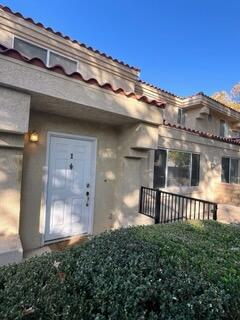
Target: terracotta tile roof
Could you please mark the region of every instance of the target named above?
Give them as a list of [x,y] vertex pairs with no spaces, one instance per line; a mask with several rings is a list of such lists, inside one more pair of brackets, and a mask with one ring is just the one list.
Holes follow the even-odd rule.
[[142,102],[161,108],[165,108],[165,102],[160,100],[151,99],[145,96],[144,95],[140,96],[133,92],[125,92],[123,88],[114,89],[110,83],[100,84],[97,79],[93,78],[85,79],[80,73],[76,72],[69,74],[65,71],[63,67],[59,65],[54,65],[56,66],[48,67],[40,58],[35,58],[29,59],[21,54],[21,53],[14,49],[6,48],[4,45],[0,44],[0,54],[6,56],[19,60],[38,67],[46,69],[53,72],[75,79],[82,81],[91,85],[94,85],[106,90],[110,90],[116,94],[120,94],[126,96],[126,97],[135,99]]
[[163,123],[166,126],[172,128],[178,129],[186,132],[192,134],[197,135],[201,137],[215,140],[227,143],[238,145],[240,145],[240,139],[232,138],[221,137],[213,134],[201,131],[188,128],[182,126],[177,124],[172,124],[164,120]]
[[200,96],[204,97],[216,103],[217,103],[223,107],[228,109],[239,114],[240,114],[240,111],[237,110],[230,107],[225,104],[220,102],[213,98],[207,95],[203,92],[199,92],[193,95],[185,97],[179,96],[173,93],[156,86],[150,83],[144,81],[140,79],[139,78],[139,83],[141,83],[155,89],[167,94],[168,94],[174,97],[178,98],[182,100],[195,97]]
[[139,83],[143,84],[155,89],[167,94],[168,94],[176,98],[183,99],[185,98],[180,96],[179,96],[173,93],[163,89],[152,84],[147,82],[140,79],[139,80],[138,79]]
[[130,65],[113,57],[102,52],[76,40],[72,39],[68,36],[64,35],[60,32],[58,31],[54,31],[51,27],[47,27],[43,25],[43,24],[39,22],[35,22],[32,18],[26,17],[24,17],[21,13],[12,11],[9,7],[0,4],[0,9],[17,17],[21,18],[30,23],[34,24],[34,25],[52,33],[66,40],[68,40],[79,45],[80,46],[85,48],[108,59],[112,60],[112,61],[134,70],[140,72],[140,69],[136,67]]

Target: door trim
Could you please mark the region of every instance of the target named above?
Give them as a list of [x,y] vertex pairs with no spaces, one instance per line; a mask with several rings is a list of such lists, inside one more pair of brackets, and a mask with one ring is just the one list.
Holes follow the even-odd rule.
[[[94,208],[95,200],[96,176],[96,167],[97,145],[97,138],[95,137],[76,135],[57,132],[47,131],[46,148],[46,157],[45,164],[43,172],[43,206],[42,210],[43,212],[42,217],[42,221],[40,221],[40,232],[42,235],[42,241],[41,246],[48,242],[45,238],[46,226],[47,204],[48,179],[49,167],[50,146],[51,138],[53,137],[70,139],[88,141],[92,143],[91,146],[92,163],[91,164],[91,180],[90,182],[92,187],[91,190],[90,209],[90,219],[89,226],[88,235],[92,235],[93,233]],[[56,241],[60,241],[57,238]],[[52,243],[55,240],[51,240]],[[70,236],[65,239],[72,237]],[[64,239],[66,238],[61,238]]]

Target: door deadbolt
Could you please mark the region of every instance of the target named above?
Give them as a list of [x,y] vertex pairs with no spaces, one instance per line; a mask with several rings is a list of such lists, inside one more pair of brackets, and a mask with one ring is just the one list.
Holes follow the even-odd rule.
[[87,198],[86,205],[87,208],[89,206],[90,194],[88,190],[86,193]]

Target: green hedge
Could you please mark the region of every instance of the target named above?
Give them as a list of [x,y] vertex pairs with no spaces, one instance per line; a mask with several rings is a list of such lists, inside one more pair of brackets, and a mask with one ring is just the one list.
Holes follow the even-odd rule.
[[106,233],[94,238],[83,245],[60,253],[49,254],[36,258],[31,259],[21,264],[0,268],[0,319],[85,319],[89,320],[114,319],[175,319],[215,319],[240,319],[240,227],[227,226],[213,222],[200,222],[186,223],[129,228]]

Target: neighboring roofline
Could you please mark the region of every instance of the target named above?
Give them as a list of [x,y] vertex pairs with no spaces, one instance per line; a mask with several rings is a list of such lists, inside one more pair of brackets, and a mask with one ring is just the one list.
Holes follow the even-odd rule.
[[161,101],[162,100],[151,99],[144,95],[140,96],[133,92],[125,92],[123,88],[114,89],[110,83],[100,84],[97,79],[93,78],[85,79],[80,73],[76,72],[69,74],[65,71],[63,67],[59,65],[54,65],[56,66],[48,67],[40,58],[35,58],[29,59],[21,54],[21,53],[14,49],[5,47],[5,46],[0,44],[0,54],[6,56],[13,58],[44,69],[69,77],[73,79],[79,80],[91,85],[94,85],[106,90],[110,90],[116,94],[120,94],[126,96],[126,97],[135,99],[139,101],[144,102],[150,105],[153,105],[159,108],[165,108],[165,102]]
[[210,101],[214,101],[213,102],[218,104],[230,110],[239,114],[240,114],[240,112],[237,110],[228,106],[225,104],[207,95],[203,92],[199,92],[195,94],[184,99],[192,98],[198,96],[202,96],[210,100]]
[[183,101],[181,102],[187,101],[187,100],[198,96],[202,96],[217,104],[218,104],[225,108],[230,110],[231,111],[235,112],[240,115],[240,111],[237,110],[228,106],[225,104],[207,95],[203,92],[199,92],[193,95],[185,97],[179,96],[173,93],[156,86],[140,79],[139,78],[138,82],[152,88],[157,90],[163,93],[167,94],[171,96],[179,99]]
[[180,130],[184,131],[191,134],[199,136],[205,138],[219,141],[227,143],[236,145],[240,145],[240,139],[238,140],[234,138],[228,138],[222,137],[209,133],[184,127],[180,125],[176,124],[172,124],[168,122],[165,120],[163,120],[163,124],[164,126]]
[[31,18],[24,17],[21,13],[12,11],[9,7],[0,4],[0,9],[1,9],[5,12],[9,13],[30,23],[47,31],[53,33],[53,34],[78,45],[95,53],[101,55],[101,56],[119,64],[123,66],[131,69],[135,71],[140,72],[141,70],[137,67],[131,66],[128,64],[102,52],[89,46],[74,39],[72,39],[68,36],[62,34],[61,32],[55,31],[50,27],[45,27],[42,23],[38,22],[36,22]]

